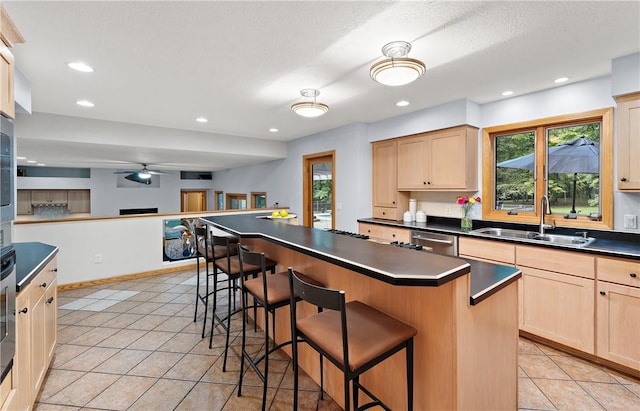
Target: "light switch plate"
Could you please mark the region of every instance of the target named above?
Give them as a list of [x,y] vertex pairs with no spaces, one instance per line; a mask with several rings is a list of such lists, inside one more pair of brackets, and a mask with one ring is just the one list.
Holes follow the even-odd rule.
[[637,229],[637,216],[635,215],[624,215],[624,228],[627,229]]

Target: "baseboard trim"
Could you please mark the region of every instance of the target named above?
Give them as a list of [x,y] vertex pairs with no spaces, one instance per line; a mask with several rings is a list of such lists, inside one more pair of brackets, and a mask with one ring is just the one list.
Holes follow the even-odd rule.
[[[120,281],[137,279],[167,274],[194,269],[197,265],[194,263],[190,264],[143,272],[124,275],[106,278],[59,285],[57,287],[57,291],[64,291],[98,285],[101,285]],[[202,268],[204,263],[200,263]]]

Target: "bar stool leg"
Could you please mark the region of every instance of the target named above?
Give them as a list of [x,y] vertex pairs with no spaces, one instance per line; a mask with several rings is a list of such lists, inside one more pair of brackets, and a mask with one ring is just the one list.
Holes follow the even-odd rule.
[[[205,274],[206,278],[205,283],[205,292],[204,303],[205,307],[202,331],[201,339],[205,337],[206,323],[208,311],[209,301],[209,286],[210,286],[209,282],[208,261],[207,263],[205,258],[206,267],[207,266]],[[199,276],[198,278],[198,289],[199,287]]]
[[408,394],[407,403],[407,411],[413,411],[413,371],[414,341],[412,337],[408,342],[406,349],[406,362],[407,384],[407,396]]
[[230,337],[230,326],[232,309],[231,306],[231,299],[233,294],[234,308],[236,303],[235,298],[235,286],[233,285],[231,279],[228,282],[228,307],[226,321],[226,339],[224,355],[223,366],[222,370],[226,373],[226,367],[228,354],[228,350]]

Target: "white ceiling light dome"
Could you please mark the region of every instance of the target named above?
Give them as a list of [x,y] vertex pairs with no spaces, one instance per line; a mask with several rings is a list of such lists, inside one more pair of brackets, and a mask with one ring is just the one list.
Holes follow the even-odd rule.
[[299,92],[304,97],[313,99],[313,101],[302,102],[293,104],[291,108],[295,113],[301,116],[311,118],[320,116],[328,112],[329,108],[326,104],[316,102],[316,97],[321,93],[315,89],[304,89]]
[[388,58],[378,62],[373,65],[370,70],[370,75],[372,79],[384,85],[393,86],[399,86],[411,83],[424,74],[426,70],[424,63],[416,59],[406,57],[411,49],[411,44],[404,41],[394,41],[383,46],[382,53]]

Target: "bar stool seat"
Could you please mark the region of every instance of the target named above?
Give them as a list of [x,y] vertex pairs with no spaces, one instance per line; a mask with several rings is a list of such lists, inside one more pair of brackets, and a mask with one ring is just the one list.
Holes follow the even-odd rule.
[[[374,358],[378,357],[416,335],[416,330],[359,301],[346,302],[347,321],[349,370],[354,371],[362,367]],[[330,357],[335,359],[342,367],[344,362],[341,328],[335,326],[340,324],[340,312],[334,311],[324,311],[320,314],[301,319],[297,323],[298,330],[304,334],[306,338],[312,340]]]
[[[342,371],[344,376],[345,411],[351,410],[351,401],[355,410],[364,410],[377,405],[389,411],[389,407],[359,382],[360,375],[404,348],[406,357],[407,403],[406,410],[413,411],[413,339],[417,333],[416,329],[377,310],[359,301],[345,302],[345,292],[321,287],[304,281],[289,267],[290,296],[297,295],[301,299],[323,310],[317,314],[297,319],[296,298],[291,296],[291,310],[292,346],[294,377],[294,410],[297,409],[298,385],[298,342],[305,342]],[[373,400],[361,406],[358,405],[358,395],[360,389]],[[353,398],[350,394],[350,383],[353,387]],[[321,390],[323,385],[321,372]]]

